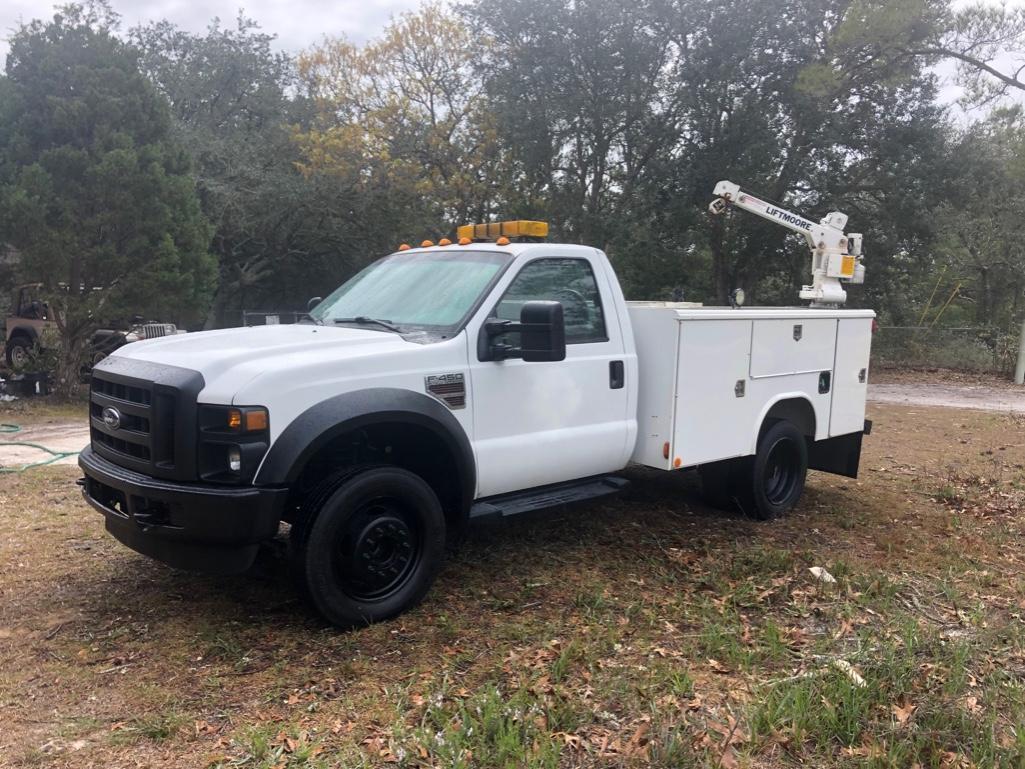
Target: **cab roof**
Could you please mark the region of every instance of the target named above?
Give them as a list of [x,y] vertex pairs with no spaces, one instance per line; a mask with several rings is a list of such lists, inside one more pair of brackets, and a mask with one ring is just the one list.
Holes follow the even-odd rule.
[[508,254],[515,258],[522,255],[571,256],[592,255],[600,251],[594,247],[576,244],[562,244],[547,242],[521,242],[513,241],[506,245],[498,245],[494,242],[481,241],[463,245],[456,245],[436,246],[411,248],[403,251],[395,251],[392,255],[409,255],[433,253],[450,253],[462,250],[479,252],[483,251]]

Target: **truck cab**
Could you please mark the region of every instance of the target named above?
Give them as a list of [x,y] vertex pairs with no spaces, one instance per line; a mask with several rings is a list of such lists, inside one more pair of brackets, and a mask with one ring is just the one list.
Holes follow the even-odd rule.
[[[765,377],[787,387],[751,386],[770,405],[746,408],[743,440],[730,441],[727,455],[693,454],[697,428],[679,405],[682,370],[701,374],[680,358],[684,306],[628,305],[606,254],[594,248],[540,241],[533,223],[513,222],[493,236],[402,249],[371,264],[311,309],[308,323],[214,331],[142,341],[116,351],[94,367],[90,401],[91,445],[80,456],[85,497],[106,519],[107,530],[129,547],[177,567],[222,573],[247,569],[261,542],[275,536],[282,521],[289,523],[289,560],[298,587],[323,617],[347,628],[393,616],[420,601],[442,563],[445,547],[474,517],[506,515],[614,492],[625,483],[614,475],[632,460],[669,470],[699,466],[683,457],[699,456],[709,485],[749,487],[751,471],[769,424],[784,454],[766,453],[763,477],[789,467],[791,483],[777,509],[750,502],[755,514],[786,512],[800,497],[811,448],[833,437],[813,417],[830,406],[811,402],[812,423],[796,406],[775,406],[819,385],[820,371],[801,372],[801,386],[784,377]],[[707,371],[735,397],[734,369],[750,373],[751,328],[725,375]],[[846,447],[817,452],[822,468],[851,473],[849,440],[846,464],[832,456]],[[695,347],[716,369],[714,333]],[[633,317],[648,328],[640,362]],[[817,310],[795,310],[827,321],[836,329],[840,319]],[[745,330],[735,326],[730,333],[742,341]],[[861,423],[853,434],[860,452]]]

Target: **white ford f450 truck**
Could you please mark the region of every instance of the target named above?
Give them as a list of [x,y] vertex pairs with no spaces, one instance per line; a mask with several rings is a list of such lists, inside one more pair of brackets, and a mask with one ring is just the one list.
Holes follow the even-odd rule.
[[[807,234],[814,258],[810,308],[707,308],[688,303],[626,302],[606,254],[592,247],[546,243],[543,222],[513,222],[460,228],[458,242],[407,248],[374,262],[312,308],[308,323],[213,331],[138,342],[117,350],[93,369],[90,400],[91,445],[80,454],[85,499],[105,516],[108,531],[130,548],[176,567],[218,573],[244,571],[283,521],[289,523],[289,557],[299,588],[327,621],[351,627],[393,616],[416,604],[431,587],[449,542],[474,518],[502,516],[610,494],[625,485],[615,474],[632,462],[668,471],[697,467],[707,495],[765,520],[787,512],[802,495],[807,468],[856,477],[863,433],[872,311],[838,309],[839,281],[855,281],[860,252],[836,261],[829,249],[860,250],[860,236],[844,236],[834,220],[822,238],[786,211],[786,224]],[[717,190],[717,208],[730,203],[770,217],[736,190]]]

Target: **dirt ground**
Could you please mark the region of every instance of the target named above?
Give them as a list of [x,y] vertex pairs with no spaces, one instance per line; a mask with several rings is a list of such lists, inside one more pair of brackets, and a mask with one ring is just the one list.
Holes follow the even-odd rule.
[[1025,386],[1016,385],[1007,379],[986,375],[940,371],[926,372],[885,370],[873,373],[869,389],[869,400],[882,403],[899,403],[922,406],[935,406],[951,408],[967,408],[1000,411],[1025,412]]
[[783,521],[759,523],[702,505],[694,476],[631,470],[632,490],[608,501],[477,527],[447,565],[425,604],[400,619],[346,634],[324,626],[294,598],[282,558],[270,549],[250,575],[213,578],[175,572],[119,546],[79,497],[74,467],[47,467],[0,479],[0,765],[72,767],[546,767],[1025,766],[1025,577],[1022,573],[1025,417],[1009,412],[873,402],[859,480],[812,473],[802,505]]

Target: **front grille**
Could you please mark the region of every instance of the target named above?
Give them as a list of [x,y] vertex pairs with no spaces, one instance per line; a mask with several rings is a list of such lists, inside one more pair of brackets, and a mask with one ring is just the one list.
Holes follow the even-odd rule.
[[117,381],[105,378],[102,373],[93,372],[90,405],[90,419],[91,437],[94,448],[99,447],[117,455],[112,460],[137,469],[149,470],[153,456],[152,413],[153,400],[152,383],[123,380]]
[[90,431],[93,450],[111,462],[146,475],[177,480],[193,480],[196,476],[197,400],[204,383],[199,372],[114,355],[107,358],[92,370],[90,401]]
[[158,338],[171,335],[175,335],[177,331],[176,325],[171,323],[152,323],[143,325],[142,329],[144,339]]
[[147,406],[151,405],[152,395],[148,388],[149,384],[134,386],[118,382],[104,380],[101,375],[92,378],[92,386],[93,392],[108,396],[119,400]]

